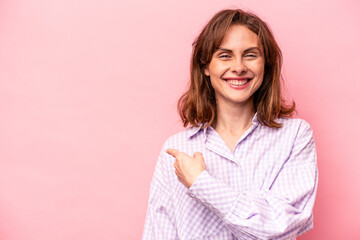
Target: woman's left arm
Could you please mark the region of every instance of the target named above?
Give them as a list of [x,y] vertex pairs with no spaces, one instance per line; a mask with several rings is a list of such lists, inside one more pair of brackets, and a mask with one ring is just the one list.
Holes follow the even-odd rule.
[[188,194],[202,203],[219,217],[226,225],[233,234],[240,239],[291,239],[312,228],[312,212],[314,204],[318,177],[317,162],[315,145],[312,130],[307,123],[299,132],[290,155],[287,161],[283,166],[269,188],[258,191],[250,192],[244,191],[242,192],[232,188],[214,178],[206,171],[201,172],[189,189]]

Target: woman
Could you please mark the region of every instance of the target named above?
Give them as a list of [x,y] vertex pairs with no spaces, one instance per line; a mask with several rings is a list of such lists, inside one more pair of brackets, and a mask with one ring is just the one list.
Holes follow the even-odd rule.
[[253,14],[238,10],[223,10],[215,15],[205,27],[194,43],[191,68],[191,81],[189,89],[179,100],[179,112],[185,127],[190,123],[191,127],[169,138],[165,143],[159,157],[151,185],[149,204],[144,230],[143,239],[293,239],[312,228],[312,211],[315,199],[317,180],[316,152],[312,131],[308,123],[303,120],[290,118],[295,109],[294,103],[290,106],[286,105],[281,96],[280,80],[282,58],[280,49],[266,23]]

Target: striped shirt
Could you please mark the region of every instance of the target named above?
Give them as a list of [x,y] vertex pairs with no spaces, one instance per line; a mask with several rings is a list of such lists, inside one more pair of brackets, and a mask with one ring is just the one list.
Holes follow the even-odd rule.
[[[204,129],[192,127],[170,137],[165,143],[158,159],[150,188],[150,195],[143,235],[143,239],[171,240],[180,239],[224,240],[237,239],[294,239],[313,227],[313,217],[312,213],[315,197],[318,177],[316,152],[313,134],[309,124],[305,120],[284,118],[276,121],[284,125],[278,129],[268,127],[259,123],[255,115],[252,121],[252,125],[239,140],[232,153],[226,144],[213,128],[209,127]],[[206,165],[206,170],[201,173],[189,189],[180,183],[174,171],[173,164],[176,160],[165,152],[167,148],[173,148],[192,156],[196,152],[202,152]]]

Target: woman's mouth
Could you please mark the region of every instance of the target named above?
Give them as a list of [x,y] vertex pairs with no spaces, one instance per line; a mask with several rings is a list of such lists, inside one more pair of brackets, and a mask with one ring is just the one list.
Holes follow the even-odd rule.
[[249,84],[249,82],[253,79],[251,78],[227,78],[229,79],[224,79],[231,88],[239,90],[246,88]]
[[227,80],[228,83],[232,85],[241,86],[246,84],[249,80],[250,79],[247,79],[243,80]]

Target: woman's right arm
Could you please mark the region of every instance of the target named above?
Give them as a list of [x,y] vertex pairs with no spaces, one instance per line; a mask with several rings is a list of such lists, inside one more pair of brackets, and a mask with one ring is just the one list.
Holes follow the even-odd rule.
[[164,149],[162,149],[158,160],[155,169],[150,188],[150,195],[148,203],[148,207],[142,240],[158,239],[161,240],[178,240],[175,224],[174,209],[171,202],[170,192],[169,179],[167,168],[165,161],[166,158]]

